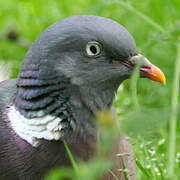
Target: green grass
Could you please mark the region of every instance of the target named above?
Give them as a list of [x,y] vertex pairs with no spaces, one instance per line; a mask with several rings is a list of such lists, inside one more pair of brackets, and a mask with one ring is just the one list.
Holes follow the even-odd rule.
[[[48,0],[31,0],[27,1],[23,0],[7,0],[0,2],[0,61],[11,63],[13,67],[12,77],[16,77],[24,57],[27,50],[27,45],[33,42],[44,29],[53,23],[68,16],[80,14],[91,14],[109,17],[117,21],[126,27],[131,32],[135,39],[139,52],[146,56],[153,63],[160,67],[165,73],[167,78],[167,82],[166,86],[161,85],[145,79],[137,79],[135,74],[133,77],[135,81],[126,81],[118,92],[115,104],[118,116],[122,121],[124,130],[130,136],[136,156],[136,160],[138,169],[138,180],[162,180],[167,179],[176,180],[180,179],[180,110],[179,84],[180,58],[180,4],[179,0],[132,0],[126,1],[108,0],[104,1],[96,0],[79,0],[75,1],[71,0],[63,1],[56,0],[52,1]],[[83,179],[83,177],[95,178],[112,164],[102,156],[87,164],[79,164],[77,169],[81,168],[81,174],[78,174],[73,170],[75,177]],[[63,171],[57,170],[48,178],[53,180],[72,174],[72,170],[67,170]],[[17,32],[20,38],[18,41],[11,41],[4,38],[9,30]],[[110,139],[103,130],[105,139]],[[103,147],[110,146],[105,143]],[[136,91],[132,91],[132,87],[136,89]],[[73,160],[75,168],[77,165]]]
[[169,130],[170,134],[169,141],[169,148],[168,165],[168,176],[171,178],[175,177],[174,176],[174,170],[175,166],[174,161],[175,163],[176,144],[176,131],[177,123],[178,117],[177,119],[178,113],[178,103],[180,80],[180,40],[179,36],[178,38],[179,42],[177,42],[177,56],[174,69],[174,77],[173,84],[172,97],[172,101],[170,119],[170,126]]

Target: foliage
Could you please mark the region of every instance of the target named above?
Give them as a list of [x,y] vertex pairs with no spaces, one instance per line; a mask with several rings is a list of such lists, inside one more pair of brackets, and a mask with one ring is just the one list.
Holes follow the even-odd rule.
[[[126,81],[122,87],[118,90],[115,106],[117,111],[118,117],[122,122],[122,129],[131,137],[138,167],[138,180],[152,179],[157,180],[171,179],[173,180],[180,179],[180,130],[180,110],[179,84],[180,40],[180,4],[179,0],[131,0],[127,1],[119,0],[108,0],[104,1],[98,0],[70,0],[62,1],[56,0],[52,1],[48,0],[7,0],[5,1],[0,1],[0,22],[1,26],[0,35],[0,61],[12,64],[13,70],[12,77],[16,77],[23,59],[27,50],[27,46],[33,42],[37,37],[46,27],[55,22],[68,16],[80,14],[91,14],[109,17],[117,21],[126,27],[131,32],[134,37],[140,52],[158,66],[165,72],[167,79],[167,85],[163,86],[145,79],[136,80],[137,84],[131,83],[131,81]],[[103,156],[87,164],[81,164],[77,167],[82,169],[78,177],[88,177],[92,179],[102,172],[111,165],[111,162],[106,161]],[[53,180],[58,179],[63,175],[59,172],[68,172],[64,175],[76,173],[70,169],[62,171],[56,170],[49,179]],[[16,38],[9,38],[9,33],[14,33]],[[136,92],[132,92],[132,86],[137,87]],[[111,144],[106,140],[106,147]]]

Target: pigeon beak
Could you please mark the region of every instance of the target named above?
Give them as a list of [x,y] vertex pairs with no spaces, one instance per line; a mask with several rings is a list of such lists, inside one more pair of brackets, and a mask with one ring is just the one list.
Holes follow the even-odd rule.
[[141,75],[142,77],[146,77],[153,81],[154,81],[164,84],[166,83],[166,79],[164,74],[159,68],[152,64],[150,62],[147,58],[140,54],[133,56],[129,61],[132,66],[134,66],[138,64],[140,64],[140,69]]

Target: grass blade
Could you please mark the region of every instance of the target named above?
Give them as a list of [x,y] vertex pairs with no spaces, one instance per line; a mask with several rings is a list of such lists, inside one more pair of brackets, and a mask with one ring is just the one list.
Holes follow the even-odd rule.
[[78,166],[69,148],[66,142],[64,140],[64,145],[70,160],[74,170],[76,171],[74,172],[78,172]]
[[114,173],[112,170],[109,170],[110,174],[113,176],[114,180],[119,180],[119,179]]
[[[174,171],[175,167],[175,162],[176,144],[176,129],[177,123],[178,107],[179,85],[180,87],[180,40],[179,41],[177,44],[177,56],[175,64],[174,73],[174,77],[172,89],[171,109],[171,112],[169,122],[169,131],[170,135],[169,137],[168,162],[168,168],[167,166],[168,172],[168,177],[171,178],[175,177]],[[180,39],[180,36],[179,38]]]
[[166,33],[167,35],[167,31],[160,25],[152,19],[147,16],[140,11],[133,7],[129,2],[125,2],[116,0],[112,1],[110,1],[110,3],[114,3],[113,2],[118,4],[123,7],[129,11],[130,11],[141,18],[142,19],[146,22],[152,26],[157,30],[162,33]]
[[139,110],[138,96],[137,93],[137,83],[139,76],[139,72],[141,64],[139,64],[141,63],[137,64],[132,75],[130,83],[131,83],[131,87],[130,85],[131,88],[132,100],[134,107],[135,110]]
[[136,160],[137,167],[141,170],[144,175],[150,178],[152,178],[143,166],[140,162],[141,161]]

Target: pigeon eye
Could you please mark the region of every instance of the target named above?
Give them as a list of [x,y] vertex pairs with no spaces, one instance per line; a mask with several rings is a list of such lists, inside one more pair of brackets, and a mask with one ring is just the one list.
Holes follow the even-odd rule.
[[88,42],[86,46],[86,52],[88,56],[96,56],[100,54],[101,52],[101,48],[99,43],[95,41],[91,41],[93,42]]

